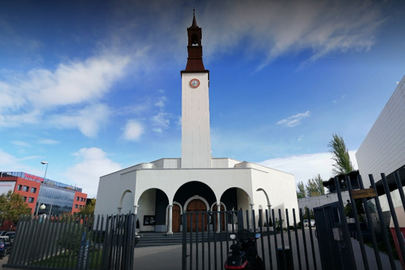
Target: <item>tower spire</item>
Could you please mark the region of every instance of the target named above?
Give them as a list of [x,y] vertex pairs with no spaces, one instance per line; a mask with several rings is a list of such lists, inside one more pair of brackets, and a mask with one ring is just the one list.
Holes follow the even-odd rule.
[[201,46],[202,33],[201,28],[197,25],[195,13],[195,9],[193,9],[193,16],[192,25],[187,28],[188,38],[188,47],[187,45],[188,55],[187,64],[185,70],[182,72],[209,72],[205,68],[203,64],[202,55],[202,44]]
[[198,27],[195,16],[195,9],[193,9],[193,18],[192,27]]

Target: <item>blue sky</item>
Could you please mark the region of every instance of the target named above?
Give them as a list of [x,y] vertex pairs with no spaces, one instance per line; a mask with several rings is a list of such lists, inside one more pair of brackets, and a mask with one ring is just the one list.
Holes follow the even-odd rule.
[[319,173],[326,178],[331,176],[331,163],[327,145],[333,133],[342,134],[352,154],[357,149],[405,72],[405,37],[404,33],[405,7],[401,2],[346,1],[177,1],[1,1],[0,9],[0,169],[4,171],[21,170],[39,175],[43,174],[42,159],[49,162],[48,177],[84,187],[91,195],[95,194],[99,176],[127,166],[164,157],[180,157],[181,149],[181,87],[180,72],[186,65],[186,29],[191,23],[193,7],[197,9],[197,21],[203,32],[204,64],[210,71],[210,96],[212,151],[214,157],[226,157],[257,162],[295,173],[298,180],[304,180]]

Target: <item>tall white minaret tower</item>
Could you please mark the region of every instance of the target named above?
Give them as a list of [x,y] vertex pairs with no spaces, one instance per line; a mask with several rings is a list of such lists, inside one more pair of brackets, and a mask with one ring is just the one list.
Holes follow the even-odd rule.
[[211,168],[211,162],[210,122],[209,103],[209,71],[204,68],[202,57],[202,50],[201,41],[202,35],[201,28],[196,24],[195,11],[193,11],[193,21],[191,26],[187,29],[188,35],[188,55],[187,64],[185,70],[181,71],[182,85],[182,153],[181,168]]

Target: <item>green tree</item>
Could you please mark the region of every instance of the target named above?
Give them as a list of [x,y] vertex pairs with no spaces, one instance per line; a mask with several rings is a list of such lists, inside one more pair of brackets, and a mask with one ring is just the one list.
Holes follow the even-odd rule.
[[323,195],[325,194],[325,192],[323,184],[323,180],[320,175],[319,173],[315,178],[311,179],[308,180],[306,187],[306,192],[309,197],[313,197]]
[[336,134],[333,134],[333,138],[332,139],[329,143],[330,150],[333,155],[332,159],[334,160],[335,164],[333,164],[334,168],[333,171],[335,175],[342,174],[346,174],[354,170],[351,162],[350,159],[349,154],[344,141],[342,137]]
[[0,220],[5,221],[11,221],[14,223],[16,223],[22,215],[27,215],[31,214],[31,210],[28,206],[23,200],[22,196],[11,191],[10,191],[6,194],[4,194],[0,195]]
[[298,199],[303,198],[307,197],[306,196],[305,186],[304,185],[302,181],[300,181],[299,183],[298,181],[297,188],[298,186],[297,197]]
[[81,215],[93,215],[94,213],[96,201],[96,199],[91,199],[90,203],[86,204],[85,207],[82,208],[79,213]]

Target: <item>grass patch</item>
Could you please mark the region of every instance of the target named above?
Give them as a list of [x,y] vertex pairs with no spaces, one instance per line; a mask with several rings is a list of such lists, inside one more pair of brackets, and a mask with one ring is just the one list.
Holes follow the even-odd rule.
[[[40,261],[34,262],[30,265],[35,266],[51,267],[56,269],[59,268],[76,268],[78,264],[78,257],[76,251],[75,253],[67,251],[66,253],[56,255]],[[102,249],[98,249],[96,250],[90,250],[88,259],[87,263],[89,264],[89,269],[100,269],[102,264]]]

